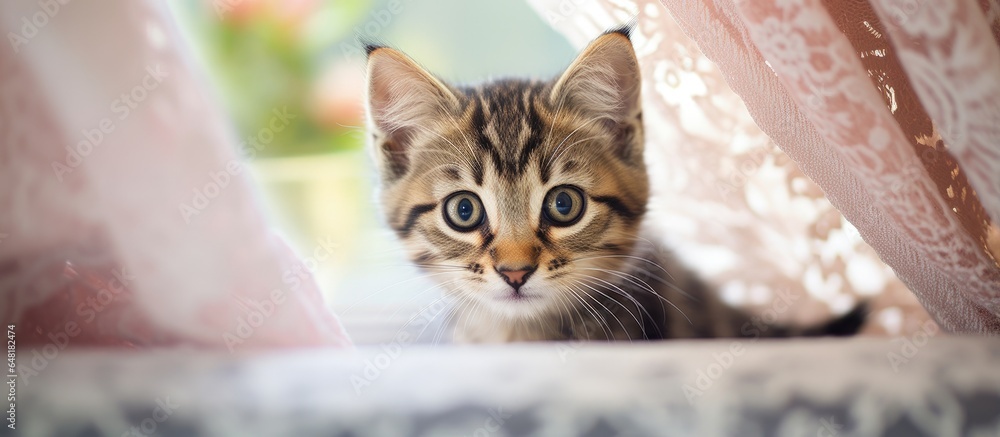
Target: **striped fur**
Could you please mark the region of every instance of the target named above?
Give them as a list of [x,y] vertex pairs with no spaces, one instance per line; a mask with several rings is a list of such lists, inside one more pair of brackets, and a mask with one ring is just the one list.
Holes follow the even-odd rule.
[[[823,328],[807,331],[764,325],[721,303],[695,276],[650,241],[659,240],[642,230],[650,190],[643,154],[639,67],[625,28],[607,33],[592,42],[560,77],[552,81],[502,80],[475,87],[457,87],[441,82],[397,50],[369,46],[369,118],[373,150],[381,177],[381,199],[387,221],[407,248],[412,260],[435,279],[457,302],[450,316],[458,340],[480,342],[583,339],[618,340],[736,336],[775,336],[827,333]],[[584,194],[585,208],[581,217],[572,225],[560,226],[542,213],[547,192],[559,186],[574,186]],[[458,192],[469,192],[480,198],[486,216],[477,227],[464,232],[446,222],[445,200]],[[862,318],[854,314],[829,328],[837,335],[855,331]],[[508,270],[528,271],[520,288],[512,287],[501,275]]]

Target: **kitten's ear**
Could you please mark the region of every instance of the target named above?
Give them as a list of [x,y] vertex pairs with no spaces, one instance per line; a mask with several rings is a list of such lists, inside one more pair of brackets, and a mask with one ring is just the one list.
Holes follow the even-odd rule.
[[620,29],[607,32],[589,44],[557,81],[550,95],[550,102],[555,107],[562,105],[575,108],[590,116],[601,118],[620,123],[626,122],[641,113],[640,98],[641,80],[638,62],[629,37],[630,25]]
[[399,51],[385,47],[367,46],[368,58],[367,74],[368,116],[374,131],[376,151],[382,170],[389,179],[401,176],[407,169],[413,140],[420,130],[433,129],[433,122],[440,116],[456,109],[458,105],[458,99],[447,86]]

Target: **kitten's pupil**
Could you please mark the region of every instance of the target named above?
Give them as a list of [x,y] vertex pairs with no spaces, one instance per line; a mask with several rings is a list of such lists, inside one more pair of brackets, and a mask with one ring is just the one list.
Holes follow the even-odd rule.
[[555,203],[555,207],[559,214],[566,216],[572,209],[572,199],[567,193],[563,192],[557,195]]
[[471,217],[473,213],[474,208],[471,201],[468,199],[462,199],[459,203],[457,210],[460,219],[464,222],[468,221]]

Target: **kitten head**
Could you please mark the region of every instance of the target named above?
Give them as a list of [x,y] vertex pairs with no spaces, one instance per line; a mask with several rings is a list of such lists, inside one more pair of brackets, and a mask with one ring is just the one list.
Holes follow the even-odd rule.
[[374,154],[381,178],[381,196],[386,217],[418,266],[432,274],[447,292],[459,298],[459,303],[486,309],[505,319],[519,320],[567,310],[594,295],[615,293],[608,283],[618,281],[635,242],[648,197],[648,182],[643,156],[639,67],[626,29],[606,33],[591,43],[561,76],[550,82],[502,80],[470,88],[455,87],[440,81],[402,53],[386,47],[369,47],[368,76],[368,114]]

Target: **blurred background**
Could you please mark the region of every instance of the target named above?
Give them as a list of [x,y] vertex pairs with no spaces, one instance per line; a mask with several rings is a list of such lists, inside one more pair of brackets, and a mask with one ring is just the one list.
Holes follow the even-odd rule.
[[[348,325],[362,309],[398,307],[402,303],[418,304],[433,298],[430,282],[412,279],[419,274],[408,266],[396,241],[379,216],[374,187],[376,176],[364,143],[364,55],[357,39],[381,42],[402,50],[443,79],[464,84],[507,75],[553,77],[574,59],[575,50],[525,3],[454,0],[188,0],[169,3],[195,60],[200,63],[210,87],[232,117],[234,127],[274,222],[303,257],[314,257],[319,263],[317,276],[329,302]],[[324,260],[318,259],[328,251],[333,253]]]

